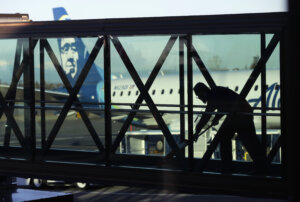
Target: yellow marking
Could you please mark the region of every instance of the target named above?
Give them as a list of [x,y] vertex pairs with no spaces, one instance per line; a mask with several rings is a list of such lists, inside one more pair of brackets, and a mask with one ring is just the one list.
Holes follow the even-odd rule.
[[244,155],[244,160],[247,161],[248,152],[245,152]]
[[64,20],[68,17],[68,15],[64,15],[60,17],[59,20],[59,21]]

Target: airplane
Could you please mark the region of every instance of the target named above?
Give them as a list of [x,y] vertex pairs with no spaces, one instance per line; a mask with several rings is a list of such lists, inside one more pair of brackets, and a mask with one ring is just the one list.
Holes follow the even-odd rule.
[[[179,105],[179,82],[178,75],[173,75],[162,75],[158,76],[148,92],[153,100],[154,103],[159,104]],[[111,101],[114,109],[131,109],[131,106],[127,103],[134,103],[140,93],[136,85],[132,79],[127,77],[116,78],[116,76],[112,75],[111,90]],[[86,102],[92,102],[96,99],[98,103],[104,103],[104,87],[103,82],[104,78],[103,69],[94,64],[86,80],[88,84],[83,84],[79,96],[81,101]],[[63,68],[65,69],[70,82],[74,84],[77,76],[71,68],[74,63],[74,56],[70,57],[71,59],[67,59],[63,50],[68,48],[63,45],[72,47],[74,50],[78,50],[78,63],[82,65],[89,55],[81,38],[68,38],[62,43],[63,39],[58,39],[58,43],[61,48],[59,49]],[[231,71],[214,71],[211,74],[216,83],[234,90],[235,92],[239,93],[243,86],[243,82],[247,80],[252,70],[233,70]],[[268,84],[267,93],[267,108],[271,109],[280,108],[280,98],[279,69],[267,69],[267,80]],[[254,88],[247,97],[248,101],[256,108],[261,106],[261,95],[259,79],[254,86]],[[148,128],[157,128],[157,124],[150,112],[149,112],[148,115],[142,114],[143,115],[142,119],[133,123]],[[62,7],[53,8],[54,20],[70,20],[67,11]],[[179,121],[174,120],[174,116],[167,113],[163,116],[166,123],[170,129],[178,129]],[[267,128],[276,129],[280,129],[280,119],[273,117],[268,117]],[[193,74],[193,87],[198,81],[206,82],[200,71]],[[170,111],[178,109],[173,107],[158,106],[158,110],[170,110]],[[55,91],[64,92],[68,96],[67,91],[63,88],[59,89],[55,89]],[[194,96],[193,103],[203,104]],[[255,118],[257,127],[260,127],[260,120]],[[146,106],[143,106],[139,109],[144,110],[150,109]],[[147,79],[145,76],[140,79],[145,83]],[[124,105],[114,105],[114,103],[124,103]],[[84,56],[81,62],[79,55]],[[187,94],[187,89],[185,89],[185,94]],[[103,105],[98,105],[98,107],[103,107]],[[121,119],[122,119],[122,116],[117,116]],[[186,99],[184,103],[188,103]],[[70,73],[73,72],[73,77]],[[67,54],[72,55],[72,53],[68,53]],[[178,114],[175,119],[178,118]]]
[[[177,73],[171,73],[158,75],[148,92],[156,106],[164,121],[178,144],[180,128],[179,103],[180,98],[179,87],[179,78]],[[134,81],[128,76],[123,76],[119,78],[112,74],[111,86],[112,120],[117,121],[123,121],[127,118],[127,113],[131,110],[133,105],[139,96],[140,92]],[[267,84],[266,93],[266,106],[268,114],[266,117],[266,123],[268,138],[272,135],[278,136],[280,133],[280,95],[279,70],[267,68],[266,77]],[[136,139],[143,139],[144,136],[164,136],[148,107],[144,101],[140,108],[141,112],[137,113],[134,120],[131,123],[132,125],[141,126],[144,130],[132,131],[127,131],[126,135],[134,137]],[[210,71],[211,75],[217,85],[228,87],[239,94],[252,71],[251,69],[244,70]],[[99,103],[104,103],[103,69],[95,65],[92,67],[93,75],[99,73],[98,79],[93,80],[88,87],[84,83],[79,96],[81,101],[86,102],[95,101]],[[261,89],[260,78],[256,82],[246,98],[255,110],[254,118],[257,134],[261,134],[261,128],[262,122],[261,117]],[[207,143],[211,140],[221,124],[208,130],[207,134],[200,138],[199,144],[205,143],[200,146],[203,150],[196,152],[198,156],[202,156],[207,147]],[[195,122],[200,120],[201,113],[205,108],[204,104],[193,95],[193,102],[195,106],[193,118]],[[70,20],[68,14],[64,8],[53,8],[54,20]],[[206,82],[201,72],[198,71],[193,73],[193,86],[198,82]],[[80,48],[74,46],[73,50],[79,50],[84,48],[81,38],[77,38]],[[157,145],[164,145],[165,148],[159,150],[167,150],[168,144],[163,144],[161,140],[158,140],[156,146],[162,148]],[[187,89],[185,85],[184,93],[185,95],[185,103],[187,103]],[[64,66],[64,52],[60,52],[62,63]],[[137,141],[133,141],[135,145],[142,148],[143,142],[137,145]],[[145,85],[147,78],[142,76],[141,79]],[[123,109],[126,113],[114,112]],[[62,47],[61,43],[62,39],[58,39],[59,46]],[[74,38],[68,38],[67,40],[75,42]],[[74,72],[74,70],[70,70],[67,68],[66,72]],[[90,54],[84,50],[87,57]],[[185,116],[185,122],[187,122],[187,116]],[[145,151],[141,151],[141,154],[145,154]],[[72,79],[69,75],[69,80],[72,81]],[[103,107],[103,104],[96,107]]]

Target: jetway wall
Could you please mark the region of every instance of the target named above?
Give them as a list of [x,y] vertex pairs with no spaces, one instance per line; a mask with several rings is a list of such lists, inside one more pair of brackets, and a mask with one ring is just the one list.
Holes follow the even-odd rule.
[[[289,32],[286,28],[288,18],[286,13],[256,14],[146,18],[89,20],[50,22],[0,23],[0,34],[2,46],[14,44],[15,52],[10,52],[10,73],[1,84],[3,88],[0,94],[2,130],[1,139],[3,143],[0,149],[1,162],[0,171],[7,175],[60,179],[65,178],[81,181],[86,181],[128,184],[140,184],[166,186],[188,190],[197,189],[244,192],[269,193],[283,195],[288,193],[286,186],[290,177],[287,172],[289,165],[287,143],[294,135],[285,133],[289,123],[282,121],[286,118],[284,112],[289,94],[284,93],[286,83],[291,82],[281,75],[288,75],[289,68],[286,64],[286,38]],[[189,145],[186,152],[182,152],[168,127],[166,114],[175,114],[180,119],[180,139],[192,139],[194,127],[194,115],[202,113],[203,106],[197,106],[193,101],[193,76],[197,70],[211,88],[218,84],[211,75],[211,65],[222,73],[224,66],[220,67],[220,58],[211,56],[212,60],[202,61],[207,53],[197,46],[208,36],[212,37],[211,41],[219,41],[218,37],[223,36],[228,40],[245,36],[256,37],[259,44],[259,55],[250,55],[250,74],[245,78],[245,83],[237,92],[245,98],[250,91],[255,89],[258,77],[261,86],[266,86],[267,76],[265,72],[267,63],[275,50],[279,66],[278,83],[281,89],[276,91],[276,85],[258,91],[261,98],[260,104],[253,115],[261,117],[262,144],[266,145],[267,129],[267,117],[278,117],[281,134],[268,156],[268,164],[271,168],[271,172],[260,177],[250,173],[252,166],[251,162],[234,161],[236,171],[230,176],[219,175],[220,159],[211,159],[213,152],[217,149],[218,139],[214,138],[202,158],[194,158],[194,144]],[[161,130],[164,137],[175,154],[170,160],[164,155],[134,155],[120,152],[120,145],[130,125],[139,129],[146,126],[133,118],[141,114],[155,119],[154,125]],[[156,102],[151,87],[165,62],[172,66],[176,63],[178,87],[172,91],[178,93],[180,100],[177,105],[160,104]],[[76,79],[66,74],[60,56],[63,50],[59,50],[63,39],[80,39],[78,43],[88,44],[87,51],[79,54],[85,57],[81,72]],[[121,67],[133,82],[138,92],[134,103],[112,103],[114,92],[119,89],[113,89],[115,67]],[[157,51],[143,45],[147,39],[153,43],[161,43],[157,56],[149,57],[153,64],[148,74],[137,70],[136,63],[148,65],[147,59],[135,53],[135,47],[131,39],[138,39],[146,54]],[[92,90],[88,101],[81,101],[88,89],[83,87],[87,79],[98,72],[92,72],[96,63],[103,67],[103,72],[98,75],[103,80],[96,88],[102,92],[100,100]],[[271,162],[279,150],[283,153],[280,163]],[[147,74],[148,81],[141,81],[141,73]],[[54,89],[61,89],[60,93],[49,97]],[[57,85],[51,78],[57,78],[61,85]],[[56,73],[49,73],[48,64]],[[168,61],[171,54],[179,56]],[[272,90],[273,93],[270,98],[265,95]],[[177,51],[171,52],[175,43]],[[280,103],[275,99],[275,95],[280,97]],[[128,87],[123,92],[129,94]],[[122,117],[116,121],[113,117]],[[66,52],[73,47],[68,46]],[[237,87],[232,84],[231,89]],[[230,180],[231,186],[227,186]]]

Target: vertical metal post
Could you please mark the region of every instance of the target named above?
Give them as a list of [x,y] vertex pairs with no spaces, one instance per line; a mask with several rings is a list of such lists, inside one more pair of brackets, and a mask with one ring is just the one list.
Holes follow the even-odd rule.
[[299,63],[299,31],[298,27],[299,21],[298,1],[294,0],[289,0],[289,19],[283,37],[281,37],[280,52],[280,71],[281,75],[280,79],[281,85],[281,117],[282,149],[282,167],[284,170],[284,178],[288,183],[287,188],[289,191],[289,197],[290,201],[299,201],[299,179],[299,141],[300,139],[298,133],[299,127],[299,116],[300,112],[299,107],[299,101],[295,97],[299,84],[299,70],[297,67]]
[[[281,87],[280,94],[280,110],[281,114],[280,118],[281,124],[281,143],[282,153],[281,162],[283,170],[283,178],[287,179],[290,183],[290,185],[294,185],[296,183],[293,183],[295,173],[298,173],[298,169],[296,169],[298,153],[299,139],[295,137],[297,129],[298,116],[296,111],[298,104],[298,100],[293,98],[294,94],[294,87],[298,85],[296,77],[298,76],[297,72],[292,67],[297,64],[296,59],[294,52],[296,49],[294,45],[294,41],[289,38],[293,35],[291,27],[287,27],[289,28],[283,31],[281,36],[280,43],[280,83]],[[288,188],[292,190],[294,188],[290,187]]]
[[44,53],[44,45],[43,40],[40,40],[40,97],[41,115],[40,113],[41,119],[41,144],[42,150],[45,146],[46,140],[46,129],[45,110],[45,72]]
[[112,135],[111,114],[111,72],[110,43],[110,36],[105,35],[104,52],[104,76],[105,104],[105,152],[106,150],[105,155],[106,165],[109,166],[111,162],[110,161],[110,157],[112,142]]
[[24,52],[24,58],[26,57],[28,58],[27,63],[24,68],[24,121],[25,139],[25,143],[26,143],[29,150],[28,156],[29,160],[34,160],[35,156],[36,143],[35,130],[35,104],[34,83],[34,62],[33,43],[31,38],[30,38],[24,42],[23,50]]
[[[264,64],[262,68],[261,75],[261,112],[262,114],[266,114],[266,75],[266,65]],[[266,117],[267,116],[263,115],[261,117],[261,141],[264,151],[265,154],[267,154],[267,143],[266,124]],[[263,34],[261,34],[261,56],[264,53],[266,45],[266,36],[263,32]]]
[[192,43],[192,37],[191,35],[187,35],[187,78],[188,104],[188,141],[193,143],[188,145],[188,153],[189,165],[191,169],[193,166],[194,154],[193,135],[193,76],[192,57],[192,49],[191,51]]
[[184,114],[185,108],[185,102],[184,97],[185,99],[184,92],[184,42],[185,38],[182,36],[180,36],[179,39],[179,83],[180,101],[180,141],[182,142],[185,138],[185,112]]

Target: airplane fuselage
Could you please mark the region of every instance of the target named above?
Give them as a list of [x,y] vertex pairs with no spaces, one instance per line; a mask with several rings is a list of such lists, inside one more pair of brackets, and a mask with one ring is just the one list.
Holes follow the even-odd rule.
[[[159,110],[179,110],[179,106],[173,107],[159,106],[162,105],[179,105],[180,101],[179,84],[179,76],[174,74],[175,75],[159,75],[156,79],[148,92],[154,102]],[[280,96],[279,71],[276,69],[272,69],[267,71],[267,75],[266,82],[267,86],[266,95],[266,105],[268,114],[269,112],[273,116],[267,116],[267,122],[268,128],[280,128],[280,116],[274,116],[274,114],[279,114],[280,104]],[[139,90],[134,82],[131,78],[121,78],[119,79],[112,80],[111,96],[112,104],[117,103],[123,103],[126,105],[117,105],[117,108],[126,109],[130,109],[129,103],[134,103],[140,94]],[[249,77],[252,72],[249,70],[242,70],[238,71],[220,71],[212,72],[211,75],[217,85],[220,86],[227,87],[236,92],[240,93]],[[246,98],[254,109],[255,116],[256,127],[260,129],[261,116],[257,114],[261,113],[260,106],[261,108],[261,80],[258,78]],[[193,86],[198,82],[205,82],[205,80],[201,73],[195,73],[193,76]],[[193,105],[204,105],[194,94],[193,97]],[[185,78],[185,88],[184,92],[185,104],[188,104],[187,93],[186,76]],[[194,108],[194,112],[204,111],[204,108]],[[145,110],[150,109],[144,105],[139,108]],[[144,84],[148,78],[141,78]],[[146,104],[145,100],[142,104]]]

